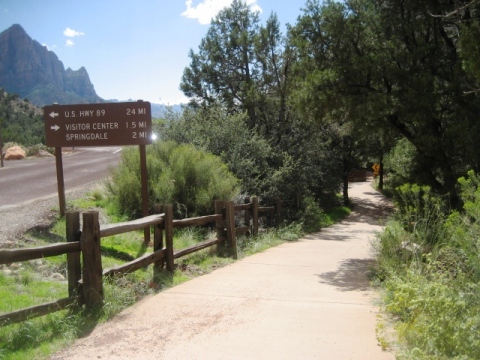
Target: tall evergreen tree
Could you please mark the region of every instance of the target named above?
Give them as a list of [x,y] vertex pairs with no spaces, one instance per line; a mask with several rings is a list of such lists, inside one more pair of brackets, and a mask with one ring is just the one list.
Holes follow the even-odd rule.
[[244,3],[238,0],[234,0],[231,7],[223,9],[212,22],[206,36],[201,42],[198,54],[190,50],[191,66],[185,69],[180,87],[194,105],[209,105],[218,101],[232,111],[247,111],[252,128],[257,124],[257,113],[255,107],[255,101],[256,88],[260,81],[262,67],[256,55],[255,46],[258,42],[259,30],[259,20],[258,13],[254,12]]
[[[262,176],[262,187],[272,189],[271,196],[280,196],[293,200],[300,206],[305,195],[320,198],[331,197],[338,189],[338,177],[332,174],[336,169],[331,162],[337,158],[329,153],[328,144],[318,131],[317,126],[308,126],[290,111],[289,99],[292,86],[291,65],[294,60],[294,54],[286,44],[276,15],[272,14],[264,26],[260,24],[258,14],[252,11],[245,3],[235,0],[230,8],[223,9],[212,22],[206,36],[201,42],[198,53],[190,51],[191,65],[184,70],[181,88],[190,99],[194,107],[210,107],[217,103],[221,104],[221,108],[231,114],[245,113],[247,127],[269,144],[271,154],[266,161],[268,167],[267,178]],[[256,159],[265,164],[264,159]]]
[[392,129],[396,134],[409,140],[417,150],[416,161],[421,164],[422,174],[417,178],[441,192],[450,194],[452,201],[456,201],[456,179],[469,168],[477,169],[480,153],[474,145],[480,138],[478,123],[479,101],[475,95],[468,93],[468,85],[472,80],[462,67],[462,62],[458,55],[459,48],[458,33],[454,25],[431,14],[447,14],[455,9],[453,2],[426,0],[409,1],[405,0],[350,0],[344,4],[329,2],[322,6],[318,1],[308,1],[305,10],[292,34],[292,40],[299,52],[299,64],[309,72],[301,78],[298,94],[302,107],[317,114],[317,118],[324,119],[326,114],[336,114],[347,111],[351,115],[347,120],[355,123],[356,137],[362,137],[365,133],[357,129]]

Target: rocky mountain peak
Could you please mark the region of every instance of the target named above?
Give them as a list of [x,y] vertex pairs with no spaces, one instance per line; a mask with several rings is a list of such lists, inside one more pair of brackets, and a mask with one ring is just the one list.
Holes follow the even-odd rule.
[[103,101],[96,93],[88,75],[87,70],[83,67],[75,71],[69,68],[65,70],[64,66],[55,53],[31,38],[20,24],[15,24],[0,34],[0,86],[10,93],[16,93],[23,98],[27,98],[33,103],[39,106],[55,103],[63,104],[84,103],[94,103]]

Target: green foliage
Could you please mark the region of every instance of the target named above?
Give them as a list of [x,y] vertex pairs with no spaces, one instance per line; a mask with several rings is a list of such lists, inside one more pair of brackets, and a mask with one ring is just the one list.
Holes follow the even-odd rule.
[[234,1],[231,6],[221,11],[213,21],[197,52],[190,51],[191,64],[184,72],[181,89],[191,100],[191,106],[199,112],[187,112],[185,120],[173,135],[176,141],[192,143],[222,157],[232,171],[243,183],[242,191],[248,194],[257,194],[267,201],[280,197],[293,205],[291,214],[286,214],[289,218],[298,219],[300,202],[304,196],[311,196],[323,204],[331,205],[334,195],[338,190],[344,171],[337,166],[342,163],[342,152],[335,149],[325,131],[312,122],[305,121],[291,105],[290,97],[294,80],[291,66],[295,57],[281,34],[277,17],[273,13],[263,26],[257,13],[252,11],[248,5],[240,1]]
[[84,211],[89,210],[96,211],[100,208],[104,211],[112,223],[126,221],[129,219],[125,216],[125,214],[122,210],[118,208],[118,204],[110,199],[109,194],[107,187],[108,181],[107,184],[100,184],[96,187],[90,190],[86,197],[74,199],[73,201],[67,203],[67,208],[73,211],[76,210]]
[[396,327],[403,347],[399,358],[412,359],[476,359],[480,350],[480,339],[477,334],[480,323],[480,264],[479,228],[480,212],[480,177],[470,170],[468,177],[459,178],[460,192],[464,205],[464,212],[453,211],[450,216],[440,197],[434,195],[429,188],[416,185],[405,185],[397,190],[399,210],[396,219],[389,223],[385,230],[373,244],[378,266],[377,277],[384,289],[383,301],[385,309],[397,317]]
[[106,279],[104,282],[104,305],[98,315],[100,321],[106,321],[112,318],[121,311],[135,303],[138,299],[147,294],[149,289],[147,281],[151,276],[150,274],[145,274],[145,271],[140,270],[135,273],[126,275],[122,277],[117,277],[110,279]]
[[326,208],[336,205],[335,197],[340,179],[337,175],[338,155],[329,149],[323,136],[298,122],[291,124],[289,136],[282,137],[280,142],[274,145],[254,129],[249,129],[246,114],[230,114],[220,105],[207,108],[196,109],[186,108],[180,118],[176,117],[170,119],[162,137],[168,140],[191,144],[221,157],[236,177],[240,179],[241,191],[246,194],[259,196],[266,201],[273,201],[278,198],[295,205],[288,208],[292,213],[287,214],[287,218],[298,218],[299,205],[306,194],[310,194]]
[[[237,179],[228,171],[226,167],[218,157],[196,149],[190,145],[158,141],[148,148],[147,155],[147,160],[150,208],[156,203],[163,204],[174,204],[176,216],[190,216],[213,213],[214,201],[218,199],[232,199],[237,193]],[[123,151],[122,162],[116,169],[112,170],[112,178],[107,185],[113,200],[128,217],[137,217],[141,215],[141,187],[139,153],[133,147]]]
[[414,184],[404,184],[396,189],[395,195],[395,199],[397,210],[397,218],[403,225],[406,230],[413,234],[415,243],[431,246],[439,243],[444,240],[444,224],[446,217],[446,207],[442,198],[432,192],[429,186],[421,186]]
[[268,20],[266,26],[261,26],[258,12],[253,11],[244,1],[234,0],[230,7],[225,8],[213,19],[205,37],[200,43],[198,53],[190,51],[191,65],[185,69],[180,87],[187,97],[191,98],[191,104],[197,106],[208,106],[219,102],[233,113],[246,113],[248,117],[248,126],[253,129],[257,127],[259,131],[271,131],[275,127],[283,125],[287,114],[284,108],[285,104],[284,72],[287,61],[283,55],[282,39],[277,18],[273,14]]
[[[479,137],[478,114],[480,110],[480,99],[474,95],[476,82],[462,67],[462,61],[457,54],[461,49],[458,40],[459,23],[474,28],[478,21],[478,5],[471,5],[472,11],[463,9],[456,14],[462,21],[444,21],[459,7],[466,5],[466,1],[455,2],[354,0],[343,2],[309,0],[296,24],[289,33],[289,43],[298,55],[298,61],[293,64],[298,77],[293,99],[302,113],[323,125],[330,119],[339,124],[351,123],[354,136],[362,146],[360,152],[364,155],[374,155],[375,149],[386,152],[397,137],[407,139],[415,148],[415,166],[398,175],[409,176],[408,181],[428,185],[437,192],[449,195],[453,206],[457,205],[456,178],[470,168],[477,169],[480,152],[475,144]],[[471,47],[476,46],[475,30],[471,29]],[[477,51],[471,51],[471,61],[478,63]]]
[[388,185],[393,189],[407,182],[415,182],[415,175],[419,173],[418,165],[415,161],[415,159],[417,152],[414,146],[406,139],[403,138],[398,140],[395,145],[385,157],[384,160],[384,168],[386,173],[388,173]]
[[351,209],[346,206],[341,206],[329,207],[328,210],[323,209],[313,197],[305,197],[302,203],[303,207],[299,221],[304,231],[308,233],[319,231],[320,229],[334,224],[340,221],[351,213]]
[[376,276],[378,281],[383,281],[390,276],[394,276],[398,273],[402,273],[405,267],[408,267],[413,259],[421,254],[413,252],[411,253],[402,251],[402,244],[409,244],[413,243],[413,237],[411,233],[407,232],[402,224],[397,221],[390,221],[383,232],[378,234],[376,240],[372,242],[372,247],[377,263]]
[[324,218],[324,213],[313,197],[307,197],[303,199],[304,208],[303,213],[301,219],[304,229],[307,233],[314,232],[320,230],[321,226],[322,219]]
[[480,222],[480,177],[474,171],[470,170],[468,173],[468,177],[462,177],[459,179],[459,183],[461,186],[462,191],[461,193],[461,197],[464,203],[464,208],[468,216],[470,216],[473,220],[470,225],[476,225],[479,220]]
[[275,157],[273,150],[266,140],[247,127],[245,115],[241,114],[228,115],[220,106],[213,106],[207,109],[194,110],[190,108],[185,109],[181,117],[170,120],[163,136],[167,140],[172,140],[182,143],[192,144],[197,147],[220,157],[227,165],[229,169],[241,182],[242,192],[262,196],[269,190],[268,181],[271,169],[268,161]]
[[27,153],[27,156],[33,156],[37,155],[40,151],[44,151],[49,153],[53,153],[54,148],[48,148],[46,145],[42,144],[33,144],[35,145],[28,146],[26,153]]
[[[44,351],[53,350],[61,343],[73,339],[77,334],[79,322],[79,318],[66,310],[23,322],[18,324],[0,327],[0,359],[27,359],[36,358]],[[5,275],[0,271],[0,313],[9,312],[57,300],[68,296],[65,282],[47,280],[41,277],[40,272],[25,262],[23,268],[15,275]],[[52,338],[58,339],[52,343]]]
[[480,37],[480,24],[477,22],[472,22],[470,23],[464,23],[461,28],[460,37],[460,43],[461,49],[460,54],[462,58],[465,70],[477,79],[477,84],[480,79],[480,61],[478,60],[480,57],[480,49],[478,46],[478,40]]
[[[296,82],[294,83],[291,99],[295,111],[301,114],[303,119],[321,128],[325,139],[330,145],[331,151],[337,158],[335,166],[337,178],[343,180],[344,205],[348,203],[348,184],[346,180],[352,170],[361,166],[364,161],[370,158],[378,159],[390,146],[392,136],[391,131],[374,125],[372,117],[379,117],[384,104],[380,105],[384,100],[379,94],[372,95],[380,103],[369,107],[362,98],[364,94],[361,88],[361,73],[358,68],[366,64],[366,59],[359,59],[356,54],[360,51],[368,57],[363,41],[368,42],[366,31],[359,25],[371,22],[368,13],[362,13],[362,19],[357,19],[358,12],[353,6],[361,3],[347,4],[339,2],[330,2],[308,1],[295,27],[289,30],[289,44],[298,54],[298,59],[293,65]],[[349,78],[356,84],[355,95],[349,93]],[[350,43],[358,43],[362,50],[351,48]],[[351,18],[348,16],[350,9],[348,5],[352,7]]]
[[78,337],[81,333],[81,329],[85,322],[82,316],[70,310],[66,310],[5,327],[0,327],[0,359],[5,360],[14,360],[45,359],[62,346],[64,346]]
[[43,117],[40,109],[23,100],[18,99],[18,95],[5,93],[0,87],[0,125],[3,139],[3,143],[13,142],[21,144],[26,147],[45,142],[44,127]]
[[[460,286],[450,281],[440,278],[435,281],[427,278],[417,271],[409,270],[400,277],[389,278],[384,285],[387,295],[384,300],[388,311],[398,316],[400,321],[397,326],[397,330],[402,339],[408,346],[405,357],[401,358],[416,359],[476,359],[480,348],[480,341],[477,330],[480,325],[480,293],[478,284],[469,284],[465,286]],[[458,279],[459,285],[464,285]]]
[[467,257],[469,267],[474,274],[480,279],[480,192],[480,176],[472,171],[468,171],[468,177],[463,177],[458,180],[461,187],[461,196],[464,203],[464,214],[456,213],[452,213],[446,223],[446,228],[451,239],[451,243],[455,246],[463,250]]
[[12,142],[10,141],[8,142],[7,142],[3,144],[4,150],[8,148],[16,146],[20,146],[26,153],[27,151],[27,149],[22,145],[16,142]]
[[346,206],[337,206],[332,208],[331,208],[322,215],[320,224],[321,228],[327,227],[334,224],[339,222],[349,215],[350,214],[352,210],[350,207]]
[[45,282],[35,273],[28,269],[22,269],[16,276],[12,277],[4,275],[0,276],[0,295],[2,299],[2,303],[0,305],[0,312],[7,312],[38,304],[38,299],[47,297],[47,301],[53,301],[66,296],[66,289],[65,284],[57,282]]

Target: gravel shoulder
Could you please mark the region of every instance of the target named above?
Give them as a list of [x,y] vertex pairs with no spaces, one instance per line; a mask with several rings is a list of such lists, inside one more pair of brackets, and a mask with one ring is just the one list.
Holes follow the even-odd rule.
[[[58,196],[53,196],[48,198],[36,200],[14,207],[8,209],[0,210],[0,248],[14,248],[28,241],[26,234],[29,230],[36,228],[48,228],[55,220],[58,216],[59,210]],[[66,194],[66,199],[67,203],[72,200],[86,196],[95,185],[89,187],[73,190]]]

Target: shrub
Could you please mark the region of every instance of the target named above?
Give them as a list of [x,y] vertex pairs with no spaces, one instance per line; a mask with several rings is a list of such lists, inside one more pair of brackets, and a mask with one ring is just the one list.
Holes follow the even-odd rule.
[[391,277],[386,283],[385,287],[387,295],[384,299],[387,310],[398,316],[399,321],[396,327],[401,338],[408,346],[405,356],[400,358],[415,359],[477,359],[480,347],[480,340],[478,336],[478,329],[480,325],[480,293],[478,285],[471,285],[467,287],[459,286],[439,276],[435,281],[428,279],[415,269],[410,269],[402,276]]
[[[147,158],[149,196],[150,208],[156,203],[173,204],[176,216],[190,216],[213,213],[215,199],[232,199],[237,193],[238,180],[227,170],[226,166],[218,157],[199,150],[190,145],[180,145],[174,142],[163,142],[159,141],[148,147]],[[112,179],[107,183],[107,188],[120,209],[130,217],[138,217],[141,213],[141,187],[139,153],[133,147],[124,151],[121,165],[112,171]]]
[[22,149],[27,150],[23,147],[24,146],[16,142],[6,142],[4,143],[3,144],[3,149],[5,149],[5,150],[11,147],[18,146],[22,147]]
[[303,201],[304,207],[303,213],[301,218],[301,222],[303,225],[303,229],[307,232],[314,232],[320,230],[322,221],[324,214],[323,210],[321,208],[318,204],[313,197],[305,197]]
[[[221,157],[233,174],[241,180],[241,191],[245,194],[259,196],[268,203],[280,198],[290,205],[285,210],[285,218],[291,220],[299,220],[302,200],[306,196],[312,196],[326,209],[336,205],[336,194],[342,179],[338,172],[339,152],[331,147],[327,135],[323,132],[306,125],[303,121],[291,119],[287,124],[279,125],[279,129],[258,127],[252,128],[248,125],[248,115],[241,113],[228,113],[220,104],[207,108],[185,108],[181,116],[175,116],[168,121],[162,135],[165,139],[193,145]],[[281,128],[286,127],[279,133],[275,133]]]
[[272,168],[270,163],[276,155],[266,140],[247,127],[245,121],[247,116],[243,114],[227,114],[218,105],[208,109],[185,109],[181,118],[175,117],[169,121],[163,136],[168,140],[172,140],[181,143],[187,143],[221,157],[235,176],[241,180],[242,191],[248,194],[256,194],[263,197],[265,192],[270,190],[271,186],[268,181]]
[[480,177],[472,171],[469,171],[467,177],[463,177],[458,180],[461,187],[461,197],[464,203],[464,209],[465,213],[463,216],[456,212],[451,214],[446,224],[452,244],[463,249],[468,259],[469,265],[476,275],[477,279],[480,278],[480,188]]
[[[383,300],[385,309],[395,315],[398,320],[396,326],[404,347],[399,357],[407,359],[477,359],[480,352],[480,340],[477,333],[480,323],[480,289],[479,285],[480,273],[479,257],[480,213],[480,178],[470,171],[467,177],[459,179],[460,191],[464,205],[464,212],[453,212],[447,217],[448,210],[441,198],[432,193],[429,188],[415,185],[406,185],[397,189],[397,197],[398,213],[396,219],[391,221],[373,245],[377,260],[377,278],[381,281],[385,290]],[[404,244],[411,244],[415,242],[422,244],[420,252],[403,257],[399,251]]]
[[412,181],[413,180],[417,171],[417,166],[415,160],[417,152],[414,146],[406,139],[402,137],[396,144],[390,152],[385,156],[384,163],[385,172],[388,172],[388,181],[391,188],[395,188],[406,182]]
[[415,243],[431,246],[437,244],[445,238],[444,225],[447,210],[444,202],[440,196],[433,193],[430,187],[413,184],[405,184],[396,188],[395,195],[395,199],[397,210],[397,218],[403,225],[407,231],[413,234]]
[[53,148],[49,148],[45,145],[41,144],[37,144],[35,145],[29,146],[27,149],[27,156],[34,156],[38,154],[41,150],[51,153],[53,153]]

